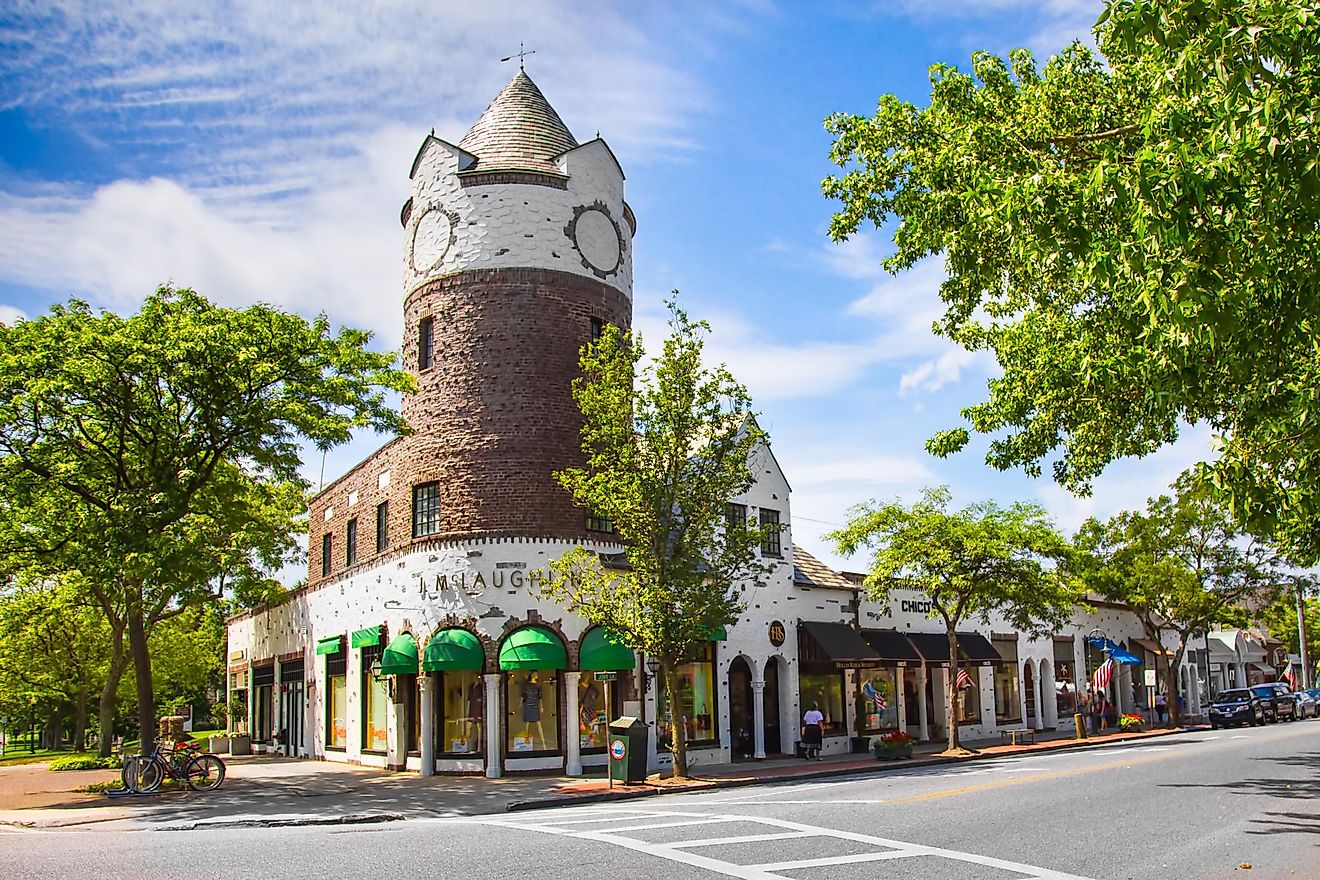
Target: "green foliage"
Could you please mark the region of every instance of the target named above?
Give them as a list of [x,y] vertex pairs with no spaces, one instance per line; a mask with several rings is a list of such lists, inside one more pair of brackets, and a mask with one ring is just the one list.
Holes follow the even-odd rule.
[[[1225,493],[1240,521],[1278,532],[1294,556],[1308,563],[1320,558],[1320,435],[1311,425],[1320,373],[1314,342],[1320,310],[1320,142],[1314,131],[1320,105],[1320,17],[1312,0],[1110,0],[1097,30],[1100,57],[1076,43],[1040,67],[1024,49],[1004,59],[977,52],[969,71],[934,65],[930,103],[922,109],[886,94],[873,117],[832,115],[826,125],[836,139],[830,156],[844,171],[824,182],[824,193],[843,202],[829,229],[836,240],[851,236],[865,223],[895,223],[891,272],[940,255],[949,275],[940,292],[947,309],[935,331],[973,351],[992,351],[1002,368],[985,401],[962,412],[973,431],[990,436],[988,464],[1038,474],[1048,462],[1058,483],[1078,493],[1118,457],[1144,455],[1174,440],[1185,423],[1209,424],[1220,437],[1218,457],[1202,475]],[[928,449],[946,456],[970,442],[967,427],[933,437]]]
[[[949,656],[953,666],[960,664],[955,631],[962,621],[975,618],[989,624],[992,615],[1002,616],[1021,632],[1043,635],[1057,630],[1068,618],[1078,594],[1061,574],[1058,565],[1067,556],[1067,545],[1039,505],[1018,503],[1004,509],[990,501],[949,512],[950,493],[946,487],[925,489],[920,500],[912,504],[873,502],[857,506],[845,528],[827,535],[847,557],[864,548],[873,551],[864,583],[871,597],[884,602],[898,587],[919,590],[931,601],[930,616],[943,622],[949,637]],[[958,688],[949,687],[949,718],[957,718]],[[958,748],[957,725],[949,725],[949,750]]]
[[1300,654],[1300,645],[1297,614],[1296,590],[1300,588],[1303,593],[1303,603],[1306,626],[1308,656],[1313,666],[1320,657],[1320,601],[1316,579],[1311,576],[1299,576],[1288,579],[1276,598],[1258,611],[1254,616],[1272,637],[1282,642],[1289,653]]
[[[604,568],[598,555],[582,547],[551,563],[559,576],[546,590],[546,596],[561,601],[632,648],[660,659],[667,685],[674,685],[673,668],[697,654],[717,627],[733,623],[744,607],[741,582],[761,569],[755,557],[764,529],[755,523],[726,524],[726,504],[752,487],[754,463],[769,454],[765,434],[755,423],[748,394],[723,365],[709,370],[701,363],[706,323],[693,321],[670,300],[669,335],[654,362],[641,367],[645,355],[640,338],[611,327],[582,354],[583,376],[573,383],[573,396],[584,416],[582,443],[586,464],[555,475],[581,506],[613,522],[627,565]],[[681,725],[675,734],[675,773],[686,775]],[[679,694],[670,692],[670,705],[678,705]]]
[[48,769],[52,771],[75,771],[105,769],[117,769],[121,766],[119,758],[114,756],[104,758],[87,755],[75,755],[50,761]]
[[119,791],[123,790],[122,782],[119,778],[111,780],[93,783],[78,787],[74,789],[76,792],[89,794],[106,793],[112,791]]

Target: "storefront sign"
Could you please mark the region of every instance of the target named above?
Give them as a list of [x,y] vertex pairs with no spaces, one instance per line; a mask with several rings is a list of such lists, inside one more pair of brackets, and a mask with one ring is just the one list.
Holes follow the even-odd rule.
[[929,615],[932,609],[932,604],[930,600],[919,601],[917,600],[902,600],[900,603],[900,610],[905,613],[913,613]]
[[783,624],[779,621],[773,621],[769,626],[769,638],[773,646],[779,647],[784,644],[786,637],[786,632]]
[[234,650],[229,653],[229,661],[233,662],[242,661],[245,656],[245,652],[242,650]]

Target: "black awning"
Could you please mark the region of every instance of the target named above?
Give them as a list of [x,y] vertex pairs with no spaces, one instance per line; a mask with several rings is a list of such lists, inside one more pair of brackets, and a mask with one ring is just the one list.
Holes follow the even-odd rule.
[[[988,639],[978,633],[970,632],[958,632],[959,652],[962,661],[978,666],[1001,662],[1003,660]],[[929,666],[948,667],[948,644],[947,635],[943,633],[917,633],[907,632],[903,634]]]
[[863,639],[869,647],[873,649],[882,660],[889,661],[919,663],[923,659],[908,640],[900,633],[894,630],[863,630],[862,635]]
[[860,634],[847,624],[803,621],[798,624],[799,658],[803,663],[820,662],[832,663],[842,668],[873,667],[881,665],[881,657],[864,642]]

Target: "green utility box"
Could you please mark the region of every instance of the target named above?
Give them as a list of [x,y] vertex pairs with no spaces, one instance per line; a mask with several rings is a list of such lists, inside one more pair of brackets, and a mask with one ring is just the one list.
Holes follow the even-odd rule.
[[647,761],[648,727],[643,720],[631,716],[623,716],[610,723],[608,747],[610,778],[615,782],[626,784],[640,783],[645,781],[647,774]]

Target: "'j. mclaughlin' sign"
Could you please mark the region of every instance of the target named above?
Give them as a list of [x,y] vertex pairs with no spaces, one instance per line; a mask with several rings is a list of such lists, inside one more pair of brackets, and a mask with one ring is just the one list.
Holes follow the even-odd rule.
[[554,573],[535,569],[526,573],[518,569],[506,571],[497,567],[488,578],[481,572],[446,574],[438,574],[432,578],[418,576],[418,594],[425,598],[435,599],[449,592],[465,594],[472,597],[480,597],[488,589],[521,589],[528,585],[536,592],[559,579]]

